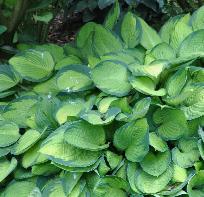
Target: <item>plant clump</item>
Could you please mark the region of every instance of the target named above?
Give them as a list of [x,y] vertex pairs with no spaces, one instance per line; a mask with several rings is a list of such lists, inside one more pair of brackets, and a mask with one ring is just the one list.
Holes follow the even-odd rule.
[[200,8],[192,14],[180,15],[169,19],[157,32],[141,18],[130,12],[120,17],[120,5],[116,2],[108,14],[103,25],[92,22],[87,23],[80,29],[74,45],[69,43],[62,47],[52,44],[36,45],[18,44],[19,53],[9,59],[8,63],[0,66],[0,197],[26,197],[30,196],[41,197],[81,197],[85,196],[102,197],[122,197],[129,196],[134,197],[153,196],[157,197],[170,196],[181,196],[200,197],[204,196],[204,124],[204,13],[204,7]]

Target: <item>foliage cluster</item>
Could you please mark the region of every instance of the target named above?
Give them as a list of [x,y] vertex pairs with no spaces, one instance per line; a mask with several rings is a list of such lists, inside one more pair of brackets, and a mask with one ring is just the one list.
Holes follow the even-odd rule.
[[96,197],[134,197],[151,196],[160,197],[167,196],[171,197],[180,196],[200,197],[204,196],[204,130],[204,72],[204,5],[192,14],[180,15],[173,17],[162,26],[158,33],[141,18],[128,11],[120,20],[120,7],[117,1],[111,9],[102,25],[92,22],[85,24],[79,31],[75,44],[67,44],[63,47],[52,44],[36,45],[18,44],[19,53],[10,58],[8,62],[0,65],[0,197],[26,197],[30,196],[39,197],[83,197],[87,196]]

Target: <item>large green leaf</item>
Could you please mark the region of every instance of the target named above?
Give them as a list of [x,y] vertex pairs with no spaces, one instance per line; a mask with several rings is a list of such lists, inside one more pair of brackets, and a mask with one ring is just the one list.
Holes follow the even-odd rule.
[[5,158],[1,158],[0,161],[0,182],[1,182],[15,169],[17,165],[17,160],[14,158],[11,159],[11,161],[9,161]]
[[149,149],[149,144],[148,133],[149,127],[146,119],[139,119],[141,120],[134,121],[126,124],[121,127],[117,130],[116,131],[114,135],[114,145],[120,150],[124,150],[126,156],[128,160],[134,162],[138,162],[142,161],[146,154],[148,153]]
[[65,134],[66,126],[63,126],[49,136],[43,143],[39,152],[45,154],[52,161],[66,166],[75,167],[84,167],[89,166],[95,163],[99,157],[100,156],[100,152],[95,151],[91,151],[80,149],[69,144],[65,140]]
[[193,32],[193,33],[190,34],[184,39],[179,48],[178,55],[181,56],[185,57],[192,56],[204,56],[204,29]]
[[159,33],[161,38],[164,42],[169,43],[170,41],[171,34],[175,26],[180,19],[181,17],[182,19],[182,15],[177,15],[179,16],[175,16],[169,19],[161,28]]
[[201,7],[193,13],[193,14],[191,18],[190,23],[192,26],[194,31],[201,29],[204,29],[204,19],[203,21],[204,15],[204,6]]
[[169,78],[166,84],[166,88],[168,95],[172,97],[176,96],[180,93],[187,81],[187,69],[179,69],[178,71]]
[[156,60],[170,60],[176,57],[176,53],[174,49],[171,46],[164,42],[163,42],[159,44],[154,47],[150,50],[147,50],[145,59],[145,63],[147,64],[151,63]]
[[38,142],[23,154],[22,159],[22,165],[24,168],[28,168],[32,166],[33,165],[39,164],[48,161],[47,156],[42,154],[42,153],[39,152],[42,142],[42,140]]
[[65,57],[63,48],[60,46],[56,44],[48,43],[50,44],[46,44],[40,45],[35,46],[35,50],[36,49],[43,52],[45,51],[49,52],[52,56],[54,60],[55,63],[57,63]]
[[34,114],[34,106],[37,102],[37,99],[34,97],[25,96],[23,97],[19,97],[19,98],[14,100],[11,102],[5,107],[3,112],[2,115],[6,120],[11,121],[15,123],[21,127],[25,127],[27,126],[26,122],[27,118]]
[[127,169],[127,179],[129,183],[132,190],[137,193],[141,193],[140,192],[136,186],[135,182],[135,178],[138,170],[140,170],[139,167],[139,165],[137,163],[133,162],[128,162]]
[[38,141],[41,135],[38,131],[31,129],[30,129],[24,133],[20,138],[17,143],[13,146],[11,150],[11,154],[16,155],[22,154],[23,153],[27,151],[25,150],[28,150],[32,145],[36,143],[37,139]]
[[133,48],[137,45],[139,44],[141,35],[141,27],[140,23],[138,19],[133,13],[129,12],[127,12],[124,17],[121,26],[121,35],[123,40],[127,46],[129,48]]
[[162,137],[165,140],[176,140],[181,138],[188,130],[187,123],[184,113],[180,110],[167,108],[162,108],[164,109],[159,109],[155,112],[153,117],[155,123],[160,125],[157,130],[158,135]]
[[9,65],[0,65],[0,92],[4,91],[14,86],[19,82],[19,78],[14,72]]
[[203,96],[204,92],[204,83],[200,82],[202,83],[198,83],[190,84],[189,87],[191,91],[191,94],[185,99],[184,104],[181,108],[183,111],[188,121],[189,120],[190,120],[198,118],[204,115],[204,100]]
[[74,92],[83,91],[92,88],[92,80],[90,79],[89,72],[89,68],[84,65],[71,65],[62,69],[58,72],[57,79],[56,78],[58,88],[62,91],[67,92]]
[[120,6],[118,0],[116,0],[114,5],[113,6],[110,10],[106,17],[104,22],[104,26],[109,29],[112,30],[116,24],[120,15]]
[[196,161],[199,161],[200,154],[198,149],[193,149],[187,152],[181,152],[176,146],[172,151],[172,159],[174,163],[181,167],[186,168],[192,167]]
[[[86,57],[98,55],[101,56],[107,53],[118,51],[122,50],[122,45],[118,38],[114,35],[107,29],[100,25],[92,22],[90,22],[83,26],[77,36],[77,48],[78,46],[81,50],[85,58]],[[110,44],[111,42],[111,46]]]
[[16,197],[16,193],[17,194],[22,197],[29,197],[27,196],[32,195],[32,192],[34,192],[36,188],[36,184],[34,182],[28,181],[14,181],[8,185],[2,195],[2,197]]
[[124,96],[128,94],[131,89],[131,86],[128,81],[128,77],[130,74],[128,70],[127,69],[126,64],[123,63],[118,61],[111,61],[107,60],[100,63],[91,71],[92,78],[96,86],[104,92],[108,94],[114,95],[117,96]]
[[105,145],[105,133],[102,127],[100,126],[95,126],[88,123],[84,121],[75,121],[77,122],[70,123],[66,128],[65,135],[64,133],[65,141],[68,143],[76,147],[84,149],[89,150],[95,151],[103,149],[108,147],[108,145]]
[[171,165],[165,172],[158,177],[150,175],[143,171],[139,171],[136,176],[136,185],[139,190],[144,193],[151,194],[153,194],[159,192],[164,189],[171,179],[173,175],[173,169]]
[[54,62],[52,57],[49,52],[46,51],[42,52],[34,50],[27,50],[29,51],[25,51],[21,54],[19,54],[13,57],[9,60],[9,62],[12,66],[21,76],[27,80],[32,81],[41,81],[45,79],[51,75],[52,71],[54,68]]
[[85,105],[86,105],[85,101],[81,99],[69,99],[69,100],[65,102],[62,104],[61,105],[57,110],[55,117],[59,124],[62,124],[66,122],[68,117],[73,117],[78,116],[83,109],[85,109]]
[[55,69],[58,70],[59,70],[69,65],[81,65],[82,63],[82,62],[78,57],[73,55],[70,55],[66,57],[61,60],[55,65]]
[[128,191],[129,189],[129,187],[126,181],[125,182],[122,178],[114,176],[106,176],[102,178],[97,182],[97,183],[95,187],[96,194],[100,195],[101,196],[105,196],[109,197],[114,196],[125,197],[126,195],[124,191]]
[[190,14],[188,14],[186,15],[180,19],[178,21],[174,27],[174,28],[171,35],[170,40],[170,45],[176,50],[177,50],[183,40],[193,31],[191,26],[189,26],[189,24]]
[[15,143],[20,137],[19,128],[15,123],[6,121],[1,121],[0,119],[0,147],[4,147],[9,146]]
[[188,190],[189,197],[200,197],[204,195],[204,171],[200,171],[196,174],[195,174],[189,182],[187,188],[187,192]]
[[149,152],[140,163],[141,166],[143,170],[144,171],[149,174],[153,176],[157,176],[157,177],[161,175],[161,174],[165,172],[170,165],[171,159],[171,155],[170,151],[165,151],[167,152]]
[[119,114],[121,110],[119,108],[115,107],[110,107],[112,108],[109,108],[105,114],[102,114],[97,111],[92,110],[88,112],[82,113],[81,113],[80,117],[85,120],[91,124],[96,125],[103,125],[108,124],[113,121],[115,117]]
[[151,132],[149,135],[150,146],[151,146],[157,151],[164,152],[168,150],[168,146],[166,142],[154,132]]
[[136,102],[137,103],[133,106],[132,110],[132,114],[128,117],[128,120],[135,120],[141,118],[143,118],[147,113],[149,109],[151,102],[151,98],[149,97],[145,97],[147,98],[144,98]]
[[147,95],[158,96],[164,96],[166,94],[166,90],[164,88],[158,89],[160,90],[155,90],[155,84],[150,78],[146,77],[141,77],[141,76],[139,77],[132,77],[130,80],[130,82],[133,87],[134,88],[138,91],[142,93]]
[[143,47],[147,49],[151,49],[152,48],[158,44],[162,42],[160,37],[156,31],[146,23],[143,19],[138,17],[139,21],[141,25],[142,29],[141,41],[140,42]]
[[46,197],[53,197],[55,196],[66,197],[66,196],[63,186],[63,182],[60,178],[56,178],[51,180],[45,185],[45,187],[43,189],[42,195]]

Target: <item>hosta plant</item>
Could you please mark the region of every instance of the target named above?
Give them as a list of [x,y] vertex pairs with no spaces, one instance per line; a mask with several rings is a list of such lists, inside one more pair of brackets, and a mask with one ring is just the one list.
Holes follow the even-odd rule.
[[92,22],[85,24],[79,31],[74,45],[69,43],[62,47],[53,44],[37,45],[18,44],[19,53],[0,66],[0,197],[83,197],[87,196],[94,197],[140,197],[147,196],[164,197],[182,196],[199,197],[204,196],[204,118],[204,19],[204,6],[199,9],[191,15],[187,14],[173,17],[162,26],[158,33],[142,19],[129,12],[119,19],[120,9],[117,2],[109,13],[103,25]]

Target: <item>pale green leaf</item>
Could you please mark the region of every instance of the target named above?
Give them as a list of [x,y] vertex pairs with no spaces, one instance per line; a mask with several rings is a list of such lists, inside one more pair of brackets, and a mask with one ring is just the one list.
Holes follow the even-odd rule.
[[127,69],[126,64],[123,63],[118,61],[111,61],[107,60],[109,61],[104,61],[100,63],[91,71],[91,75],[94,82],[97,88],[108,94],[110,94],[116,96],[124,96],[128,94],[131,89],[131,86],[128,81],[128,78],[130,74],[128,70]]
[[21,76],[27,80],[32,81],[41,81],[45,79],[50,76],[54,68],[54,62],[52,57],[49,52],[46,51],[42,52],[34,50],[27,50],[22,53],[15,56],[10,59],[9,62],[12,66]]
[[139,44],[141,36],[141,27],[140,23],[138,19],[133,13],[129,12],[127,12],[124,16],[121,26],[121,36],[123,40],[127,46],[129,48],[133,48],[137,45]]

